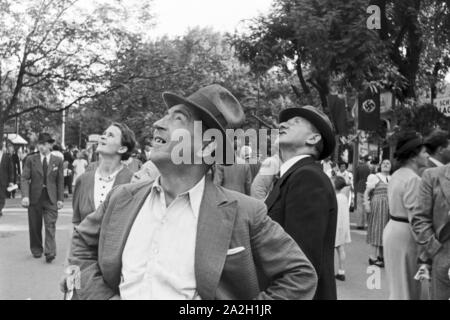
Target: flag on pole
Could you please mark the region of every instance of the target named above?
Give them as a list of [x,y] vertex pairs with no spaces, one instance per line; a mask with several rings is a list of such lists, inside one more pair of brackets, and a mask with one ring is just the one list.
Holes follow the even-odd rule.
[[366,89],[365,93],[358,95],[358,129],[368,131],[374,131],[378,130],[379,125],[380,121],[380,93],[372,93],[371,89]]

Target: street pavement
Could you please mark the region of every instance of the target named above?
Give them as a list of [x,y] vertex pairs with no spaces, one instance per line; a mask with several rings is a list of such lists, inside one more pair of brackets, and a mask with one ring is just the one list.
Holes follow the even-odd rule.
[[[57,244],[57,257],[51,264],[47,264],[44,257],[37,259],[33,258],[29,249],[28,222],[26,209],[20,207],[19,199],[8,200],[3,215],[0,219],[0,300],[8,300],[12,299],[23,300],[29,299],[34,300],[62,300],[63,296],[59,289],[59,281],[63,274],[65,261],[72,231],[71,217],[72,213],[70,199],[66,200],[64,207],[59,213],[57,224],[56,240]],[[347,246],[346,277],[346,282],[337,281],[338,299],[347,300],[379,300],[388,298],[388,291],[384,269],[368,269],[368,248],[365,242],[365,231],[351,230],[352,243]],[[379,275],[380,279],[374,278]]]

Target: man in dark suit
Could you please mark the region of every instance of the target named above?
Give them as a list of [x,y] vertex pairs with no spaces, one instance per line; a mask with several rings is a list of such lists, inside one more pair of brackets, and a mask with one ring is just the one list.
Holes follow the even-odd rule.
[[[49,263],[54,260],[56,253],[56,245],[55,238],[57,215],[57,210],[63,208],[64,191],[63,159],[50,154],[54,141],[48,133],[40,133],[38,141],[38,147],[39,153],[28,157],[24,165],[22,178],[21,178],[23,198],[22,199],[22,205],[28,209],[30,244],[31,252],[35,258],[40,258],[44,251],[47,263]],[[43,250],[42,237],[42,220],[44,220],[45,228],[45,247]]]
[[280,171],[280,178],[267,198],[266,202],[270,217],[280,224],[297,243],[312,263],[318,275],[318,287],[314,299],[337,299],[334,269],[334,251],[337,217],[337,204],[335,192],[330,179],[323,171],[321,165],[316,161],[324,159],[332,153],[335,147],[335,141],[333,127],[326,115],[311,106],[288,108],[280,112],[279,144],[280,152],[283,162]]
[[[14,146],[11,143],[8,148],[9,154],[11,158],[13,164],[14,180],[13,178],[14,184],[19,183],[19,178],[21,174],[21,171],[20,160],[16,150]],[[9,194],[11,198],[15,198],[15,195],[16,191],[14,190]]]
[[7,188],[13,186],[14,182],[14,167],[10,156],[3,147],[3,143],[0,142],[0,218],[3,214],[2,211],[5,205],[5,201],[7,192]]
[[[280,227],[267,216],[264,203],[237,192],[215,185],[204,176],[215,160],[223,159],[223,147],[232,152],[233,148],[225,133],[225,129],[239,126],[244,120],[243,110],[236,98],[226,89],[216,84],[202,88],[187,98],[164,92],[163,97],[169,109],[167,114],[154,124],[154,142],[150,160],[154,162],[161,174],[156,180],[124,185],[112,190],[101,206],[75,229],[69,263],[81,269],[81,288],[76,290],[74,297],[82,299],[184,299],[311,299],[314,294],[317,278],[314,268],[294,241]],[[183,160],[180,164],[177,159],[180,142],[172,137],[175,132],[189,133],[189,137],[180,143],[188,143],[183,148]],[[203,140],[202,125],[206,129],[214,129],[216,140]]]

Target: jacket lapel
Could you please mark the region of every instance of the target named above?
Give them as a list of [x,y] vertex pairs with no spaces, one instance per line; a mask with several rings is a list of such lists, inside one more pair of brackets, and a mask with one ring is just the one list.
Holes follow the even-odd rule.
[[308,157],[302,159],[298,161],[279,179],[271,192],[267,198],[265,202],[268,210],[269,211],[279,197],[280,195],[280,191],[281,187],[291,174],[301,167],[315,162],[313,158],[312,157]]
[[113,185],[113,188],[119,185],[125,184],[130,182],[129,174],[128,176],[127,173],[128,170],[124,170],[127,168],[124,168],[118,173]]
[[198,292],[202,299],[211,300],[215,298],[215,294],[218,286],[228,251],[237,210],[237,201],[228,201],[224,193],[210,181],[206,180],[205,190],[200,208],[196,239],[195,260],[195,272]]
[[38,172],[43,176],[43,167],[42,163],[40,159],[40,155],[39,153],[34,157],[34,161],[35,167],[36,167]]

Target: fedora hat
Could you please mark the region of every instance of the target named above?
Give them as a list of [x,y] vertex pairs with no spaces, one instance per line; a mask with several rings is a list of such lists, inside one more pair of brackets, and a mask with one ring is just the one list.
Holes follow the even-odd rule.
[[[218,129],[222,132],[224,140],[224,150],[234,151],[233,143],[226,134],[226,129],[234,129],[240,127],[245,120],[245,116],[242,107],[236,98],[225,88],[217,84],[213,84],[200,89],[188,97],[183,97],[170,92],[163,92],[163,98],[165,103],[169,108],[176,105],[182,104],[195,108],[199,113],[203,124],[208,128]],[[224,164],[229,165],[233,163],[227,163],[224,158]]]
[[55,142],[55,141],[51,136],[49,133],[40,133],[38,137],[38,143],[40,144],[47,143],[45,142],[51,143],[51,144]]
[[333,126],[331,122],[327,116],[316,108],[312,106],[308,105],[307,106],[299,107],[288,108],[281,111],[279,115],[279,123],[285,122],[290,119],[298,116],[307,120],[313,125],[317,128],[322,137],[323,143],[323,149],[320,155],[318,160],[324,159],[333,153],[336,144],[335,139],[335,134]]

